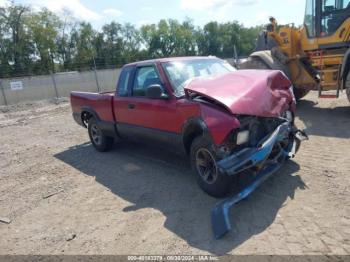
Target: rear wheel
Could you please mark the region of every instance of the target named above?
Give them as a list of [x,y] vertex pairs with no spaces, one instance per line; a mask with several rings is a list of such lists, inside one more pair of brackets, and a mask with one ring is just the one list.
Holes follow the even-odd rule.
[[217,166],[218,157],[215,152],[214,147],[211,141],[203,137],[196,137],[191,146],[191,164],[192,168],[196,175],[198,185],[202,188],[201,189],[211,196],[219,198],[224,197],[233,190],[234,183],[234,179],[226,174],[220,172]]
[[97,150],[100,152],[104,152],[109,150],[113,147],[114,139],[110,137],[104,135],[95,118],[90,118],[88,122],[88,131],[91,143],[95,148]]

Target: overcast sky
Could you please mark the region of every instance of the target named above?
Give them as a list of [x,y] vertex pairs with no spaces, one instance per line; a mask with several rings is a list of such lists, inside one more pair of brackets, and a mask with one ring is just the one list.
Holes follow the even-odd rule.
[[[147,23],[154,23],[164,18],[170,18],[177,19],[181,21],[188,17],[193,18],[195,25],[202,25],[210,21],[215,21],[222,22],[236,20],[242,23],[246,26],[253,26],[259,24],[266,23],[269,16],[274,16],[281,24],[294,23],[298,25],[302,23],[303,19],[305,0],[201,0],[116,0],[19,0],[15,0],[16,3],[27,4],[31,5],[35,8],[44,6],[48,8],[52,11],[58,13],[64,8],[71,10],[75,17],[79,19],[89,21],[98,29],[104,24],[114,20],[122,23],[129,22],[138,26]],[[7,0],[0,0],[1,5]]]

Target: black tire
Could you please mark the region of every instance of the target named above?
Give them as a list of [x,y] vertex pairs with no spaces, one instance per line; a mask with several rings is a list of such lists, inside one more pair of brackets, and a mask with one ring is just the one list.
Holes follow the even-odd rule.
[[[191,146],[190,159],[192,168],[196,176],[197,182],[203,191],[212,196],[217,198],[221,198],[227,196],[234,188],[234,183],[236,180],[226,174],[221,173],[218,169],[216,164],[218,159],[214,149],[213,143],[208,139],[201,136],[194,139]],[[206,168],[201,164],[197,164],[203,160],[203,154],[208,154],[206,155],[212,158],[211,163],[206,163]],[[212,171],[208,177],[204,178],[204,173],[210,169]],[[212,165],[214,162],[214,166]]]
[[254,57],[249,57],[248,60],[240,65],[240,69],[251,69],[266,70],[270,70],[269,66],[264,63],[261,59]]
[[298,101],[302,98],[306,96],[309,92],[310,91],[306,89],[298,88],[294,87],[293,91],[294,93],[295,99]]
[[345,83],[345,85],[347,96],[350,103],[350,72],[348,72],[347,79]]
[[90,139],[91,142],[95,149],[100,152],[105,152],[109,150],[113,147],[114,142],[114,138],[110,137],[104,135],[98,124],[98,123],[95,118],[90,118],[88,122],[88,131]]

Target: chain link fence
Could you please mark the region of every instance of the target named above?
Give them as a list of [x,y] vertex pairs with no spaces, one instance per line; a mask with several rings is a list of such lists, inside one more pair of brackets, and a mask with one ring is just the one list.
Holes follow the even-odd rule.
[[100,92],[115,90],[116,84],[120,73],[120,69],[105,69],[103,70],[95,70],[80,72],[75,71],[71,72],[57,73],[49,75],[35,76],[30,76],[2,79],[0,79],[0,105],[10,105],[25,102],[35,101],[47,99],[56,99],[64,97],[69,97],[71,91]]
[[[39,76],[28,76],[12,78],[0,79],[0,105],[8,105],[17,104],[23,102],[37,101],[47,99],[55,99],[69,97],[71,91],[99,92],[114,91],[121,69],[110,69],[82,71],[65,72]],[[235,59],[224,59],[234,66],[236,63]],[[247,59],[240,59],[240,63],[244,62]]]

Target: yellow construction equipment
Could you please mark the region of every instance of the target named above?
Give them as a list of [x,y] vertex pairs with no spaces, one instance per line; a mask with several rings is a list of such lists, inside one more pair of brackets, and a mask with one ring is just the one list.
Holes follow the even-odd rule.
[[309,90],[319,90],[319,97],[328,98],[338,98],[340,90],[346,90],[350,102],[350,0],[306,0],[306,8],[303,27],[297,28],[292,24],[281,26],[277,25],[275,18],[271,17],[270,22],[265,31],[260,34],[258,38],[256,52],[250,55],[247,62],[242,64],[240,68],[267,69],[277,69],[283,71],[292,81],[296,98],[299,99],[307,94]]

